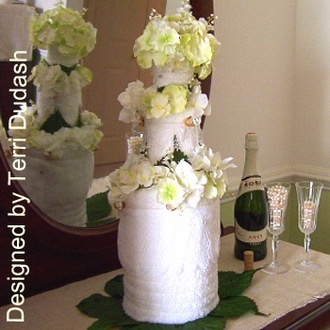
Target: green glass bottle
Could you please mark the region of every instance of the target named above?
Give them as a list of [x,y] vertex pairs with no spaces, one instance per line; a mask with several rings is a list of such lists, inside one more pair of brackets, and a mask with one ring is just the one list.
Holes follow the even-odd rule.
[[247,133],[245,137],[245,160],[243,174],[236,200],[234,212],[235,218],[235,250],[234,248],[235,257],[244,261],[244,251],[250,250],[254,252],[254,261],[263,260],[267,254],[267,233],[268,211],[268,206],[265,192],[257,166],[258,140],[258,135],[255,133]]

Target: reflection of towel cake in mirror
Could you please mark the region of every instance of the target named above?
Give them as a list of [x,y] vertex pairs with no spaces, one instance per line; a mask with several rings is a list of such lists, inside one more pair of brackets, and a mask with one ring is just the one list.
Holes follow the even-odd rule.
[[23,139],[26,144],[26,168],[23,173],[26,179],[20,183],[33,202],[45,213],[56,221],[72,226],[86,226],[86,198],[93,179],[94,163],[94,152],[102,136],[98,128],[102,123],[93,113],[86,111],[81,111],[81,89],[91,82],[92,74],[89,69],[80,64],[80,60],[93,49],[96,39],[96,31],[90,23],[84,21],[82,14],[59,4],[56,8],[50,9],[32,19],[30,35],[33,45],[41,49],[42,58],[39,64],[34,67],[29,78],[37,88],[37,102],[30,107],[26,107],[21,110],[9,132],[13,139]]
[[142,148],[128,155],[125,165],[109,175],[110,187],[109,198],[120,210],[118,241],[119,257],[124,270],[124,293],[123,308],[128,315],[139,321],[170,324],[182,324],[207,315],[219,302],[217,277],[220,234],[220,197],[224,194],[226,187],[224,172],[230,166],[230,159],[221,160],[219,153],[215,153],[203,143],[199,127],[201,116],[209,114],[208,98],[201,91],[198,81],[193,76],[202,79],[209,75],[218,43],[210,32],[214,20],[194,19],[187,3],[174,15],[162,17],[154,12],[143,34],[135,41],[134,52],[139,65],[144,69],[153,68],[154,84],[146,89],[141,81],[132,82],[118,98],[123,106],[119,119],[128,123],[133,123],[133,130],[144,122]]

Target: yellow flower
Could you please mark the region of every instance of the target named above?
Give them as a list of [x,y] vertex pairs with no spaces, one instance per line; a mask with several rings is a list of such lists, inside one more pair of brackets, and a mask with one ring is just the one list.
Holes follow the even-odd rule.
[[186,110],[187,100],[187,93],[188,91],[186,87],[175,85],[167,85],[164,89],[162,93],[164,95],[168,95],[171,108],[171,113],[180,113],[185,111]]
[[169,99],[168,95],[157,93],[151,100],[149,109],[148,107],[147,109],[146,116],[147,119],[154,118],[159,118],[164,117],[170,114],[171,112],[171,107],[169,103]]
[[185,192],[182,186],[175,180],[170,178],[168,178],[160,180],[159,184],[158,195],[158,200],[162,203],[169,205],[175,208],[183,201]]

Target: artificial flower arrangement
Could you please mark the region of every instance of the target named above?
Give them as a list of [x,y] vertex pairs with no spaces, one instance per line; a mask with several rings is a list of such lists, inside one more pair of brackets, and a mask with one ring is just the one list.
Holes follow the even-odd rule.
[[[205,79],[211,72],[213,62],[220,44],[213,34],[215,17],[213,13],[208,19],[201,18],[197,20],[192,14],[189,0],[184,0],[182,5],[175,14],[162,17],[154,9],[149,17],[149,21],[143,33],[135,42],[133,49],[138,65],[143,69],[153,69],[154,79],[154,85],[145,89],[141,81],[129,83],[125,91],[119,95],[118,99],[123,107],[118,120],[135,125],[145,118],[162,118],[172,114],[176,114],[195,109],[195,118],[204,115],[209,115],[211,111],[206,94],[201,93],[200,85],[197,79]],[[171,83],[174,77],[175,83]]]
[[226,181],[225,170],[233,166],[231,162],[232,158],[227,158],[223,160],[218,152],[214,153],[211,148],[202,145],[197,148],[193,154],[189,156],[183,153],[177,147],[171,150],[160,160],[155,164],[142,154],[136,155],[133,154],[122,167],[113,172],[109,176],[110,184],[109,196],[109,200],[115,203],[124,202],[128,195],[138,189],[156,187],[158,201],[164,204],[169,210],[183,209],[187,206],[192,207],[196,207],[202,198],[211,199],[222,197],[226,190]]
[[[100,140],[102,139],[103,133],[98,129],[101,125],[101,120],[92,112],[85,110],[80,113],[79,121],[80,123],[76,126],[71,127],[64,123],[60,129],[53,133],[49,133],[44,127],[47,127],[47,121],[45,122],[37,116],[38,110],[36,105],[33,105],[25,110],[24,113],[26,128],[24,129],[13,129],[9,131],[10,135],[16,138],[22,138],[26,139],[27,148],[35,148],[42,151],[49,159],[60,159],[66,151],[84,150],[92,152],[97,150]],[[22,118],[18,118],[14,121],[17,126],[22,127]],[[50,117],[59,123],[63,122],[54,117]],[[50,131],[52,131],[52,124],[49,124]]]
[[34,46],[47,51],[47,56],[41,60],[39,64],[34,67],[28,80],[33,82],[38,91],[37,103],[21,111],[24,119],[20,116],[15,119],[13,126],[23,127],[22,120],[26,122],[25,129],[10,129],[9,134],[14,137],[25,138],[27,146],[42,150],[47,157],[55,159],[60,158],[66,150],[78,150],[95,151],[103,135],[99,128],[102,124],[100,119],[93,113],[86,110],[81,112],[81,89],[92,81],[92,74],[90,70],[79,63],[80,59],[87,55],[93,48],[96,42],[96,29],[88,22],[84,21],[83,14],[72,9],[63,7],[62,1],[59,1],[56,7],[36,16],[32,21],[30,30],[31,40]]
[[89,23],[84,21],[83,14],[63,6],[63,2],[59,1],[55,8],[46,11],[34,17],[31,22],[30,34],[32,44],[40,49],[41,61],[33,69],[28,79],[37,87],[37,101],[30,106],[25,106],[16,117],[9,130],[9,135],[25,141],[26,149],[26,166],[24,173],[26,180],[21,183],[22,187],[40,209],[51,218],[66,225],[80,227],[88,226],[90,218],[87,206],[86,198],[93,181],[94,165],[94,152],[97,148],[103,135],[99,128],[102,124],[100,119],[93,113],[86,110],[82,111],[82,89],[92,81],[92,74],[89,69],[80,64],[81,59],[92,50],[96,42],[96,29]]
[[[219,43],[210,32],[213,28],[214,15],[208,21],[202,18],[198,20],[192,15],[190,6],[186,0],[176,14],[162,17],[153,10],[143,34],[136,40],[133,50],[139,66],[144,69],[153,68],[154,78],[154,84],[146,89],[140,80],[129,83],[125,91],[120,94],[118,99],[122,106],[119,116],[120,121],[132,124],[133,130],[149,119],[165,119],[171,115],[189,114],[187,126],[199,126],[201,115],[210,115],[211,109],[207,95],[202,93],[199,81],[195,78],[204,79],[210,74],[213,62]],[[223,196],[226,190],[226,182],[225,169],[235,166],[231,163],[232,157],[222,160],[219,153],[215,153],[202,142],[189,154],[183,153],[175,136],[173,136],[173,145],[162,158],[154,163],[148,158],[148,146],[144,145],[139,152],[129,155],[124,165],[109,175],[109,201],[119,208],[124,207],[124,202],[128,195],[139,189],[156,187],[158,201],[164,204],[169,210],[182,209],[189,207],[196,207],[202,199],[212,199]]]
[[214,30],[214,14],[207,20],[201,17],[198,21],[191,13],[191,5],[186,1],[176,14],[162,17],[155,11],[151,12],[150,20],[141,36],[137,39],[133,49],[138,65],[144,69],[148,69],[154,66],[163,68],[170,67],[175,71],[180,70],[191,69],[200,79],[204,79],[211,73],[212,67],[212,63],[216,55],[219,43],[210,31]]
[[155,118],[157,119],[166,117],[170,115],[186,112],[193,110],[196,117],[210,114],[210,105],[206,94],[201,93],[199,84],[192,85],[184,86],[170,84],[163,87],[157,87],[156,84],[144,89],[144,83],[138,80],[135,82],[129,83],[125,91],[120,94],[118,98],[119,101],[123,107],[119,115],[119,120],[125,123],[131,123],[135,126],[144,121],[144,118],[149,119]]
[[47,11],[40,15],[36,16],[32,23],[30,32],[32,41],[35,46],[41,49],[48,49],[48,46],[55,45],[63,56],[74,56],[78,58],[83,58],[93,50],[96,42],[96,30],[91,23],[84,21],[82,12],[82,14],[72,9],[63,7],[63,1],[58,1],[56,7]]

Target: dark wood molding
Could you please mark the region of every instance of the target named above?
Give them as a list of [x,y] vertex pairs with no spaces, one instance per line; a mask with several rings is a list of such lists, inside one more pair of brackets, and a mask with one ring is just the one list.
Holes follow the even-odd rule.
[[[214,9],[213,0],[191,0],[190,2],[192,6],[192,12],[197,19],[202,18],[200,17],[207,19],[210,15],[214,13]],[[201,87],[203,92],[208,96],[210,95],[212,76],[212,72],[207,78],[201,81]],[[204,115],[202,118],[201,124],[201,128],[203,129],[205,124],[206,117]]]
[[287,314],[281,318],[273,322],[269,325],[261,329],[263,330],[278,330],[282,329],[293,330],[322,330],[329,329],[330,321],[330,294],[324,297],[317,300],[301,308],[292,311]]

